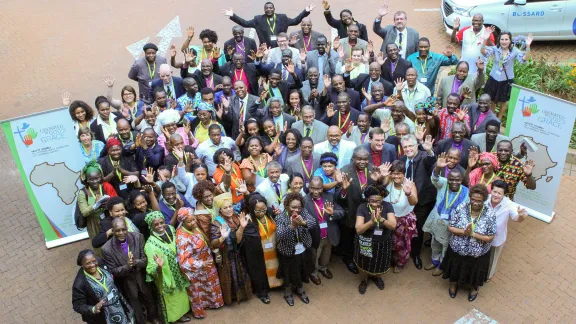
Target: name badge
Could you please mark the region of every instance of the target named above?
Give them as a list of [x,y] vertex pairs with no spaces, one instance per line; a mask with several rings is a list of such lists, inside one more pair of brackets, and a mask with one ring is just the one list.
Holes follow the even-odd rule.
[[308,190],[309,186],[309,183],[305,183],[305,186]]
[[379,229],[375,229],[377,230],[374,230],[374,235],[378,235],[378,236],[382,235],[383,231],[384,230]]
[[147,176],[147,171],[148,170],[144,169],[141,171],[141,175],[145,176],[146,174]]
[[303,243],[297,243],[295,246],[295,254],[298,255],[304,252],[305,250]]
[[427,78],[424,77],[420,79],[420,82],[424,82],[423,83],[427,82]]
[[122,184],[120,185],[119,186],[119,190],[126,190],[127,189],[127,185],[126,184]]
[[450,215],[446,213],[442,213],[440,216],[442,220],[448,220],[450,216]]
[[149,87],[153,86],[152,85],[152,81],[149,81],[148,84]]
[[320,228],[320,229],[324,229],[328,227],[326,222],[323,222],[319,224]]
[[277,40],[277,36],[275,35],[271,35],[270,39],[272,40],[270,41],[276,41]]
[[271,242],[269,243],[265,243],[264,248],[265,249],[272,249],[273,247],[273,243]]
[[100,215],[100,219],[104,219],[105,218],[105,214],[103,213],[101,214]]
[[109,292],[107,295],[107,301],[112,301],[114,297],[114,293],[113,292]]

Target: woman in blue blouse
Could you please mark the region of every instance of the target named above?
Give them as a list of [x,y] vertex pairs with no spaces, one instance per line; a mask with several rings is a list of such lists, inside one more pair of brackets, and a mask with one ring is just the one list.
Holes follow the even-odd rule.
[[88,127],[83,127],[78,130],[78,135],[80,150],[86,164],[92,160],[98,160],[102,151],[104,147],[104,143],[98,140],[94,140],[94,135]]
[[507,90],[507,83],[514,83],[514,60],[524,65],[530,57],[530,46],[533,39],[532,34],[529,34],[525,41],[525,52],[514,46],[511,33],[506,31],[502,32],[499,37],[496,46],[486,46],[486,42],[489,38],[486,33],[492,32],[492,29],[486,28],[483,46],[481,52],[486,59],[494,57],[494,63],[488,80],[485,86],[485,93],[489,94],[492,100],[491,108],[494,112],[497,104],[499,107],[498,117],[501,121],[507,109],[507,103],[510,98],[510,94]]
[[440,267],[443,271],[443,278],[450,281],[449,293],[451,297],[455,299],[459,285],[470,285],[468,299],[471,303],[478,296],[478,288],[488,279],[491,242],[494,237],[496,229],[496,217],[493,209],[484,204],[488,197],[488,190],[482,183],[471,187],[469,191],[469,201],[464,202],[451,212],[449,230],[452,234],[447,251]]

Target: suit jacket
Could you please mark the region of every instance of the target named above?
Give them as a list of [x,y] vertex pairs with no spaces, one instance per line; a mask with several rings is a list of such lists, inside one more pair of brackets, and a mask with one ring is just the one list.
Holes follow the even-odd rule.
[[[282,98],[284,100],[284,104],[289,102],[289,91],[293,89],[300,89],[302,86],[302,82],[300,78],[296,77],[294,80],[294,83],[291,84],[283,80],[282,79],[278,85],[278,88],[282,97]],[[267,100],[271,98],[272,94],[271,95],[270,91],[265,99]],[[260,88],[258,92],[258,96],[259,95],[263,92],[264,88]]]
[[[241,107],[240,102],[240,98],[235,95],[231,99],[231,104],[230,108],[227,112],[223,114],[222,121],[223,126],[227,132],[227,134],[231,134],[230,138],[236,139],[240,132],[240,109]],[[244,106],[245,114],[244,121],[250,118],[254,118],[250,113],[250,107],[252,107],[259,98],[251,94],[247,94],[245,98],[245,108]],[[256,109],[260,108],[260,103],[256,104]]]
[[[368,87],[371,79],[369,74],[361,73],[363,74],[359,74],[357,78],[351,80],[349,75],[344,77],[346,83],[346,87],[352,88],[356,91],[361,94],[362,89],[365,88],[368,92]],[[388,96],[392,95],[395,87],[392,83],[388,81],[381,76],[379,80],[384,86],[384,95]],[[361,95],[361,101],[364,100],[364,96]]]
[[[246,63],[243,67],[245,75],[248,80],[250,87],[250,94],[254,95],[258,95],[258,91],[259,87],[258,84],[258,77],[260,77],[260,74],[256,67],[253,63]],[[222,76],[227,76],[231,78],[234,83],[235,79],[234,72],[235,74],[235,68],[232,62],[226,62],[221,68],[217,68],[219,72],[213,72],[218,73]]]
[[[268,107],[264,108],[258,109],[259,105],[258,106],[255,102],[249,109],[250,116],[257,119],[260,123],[261,125],[266,118],[274,119],[273,118],[268,109]],[[288,124],[287,125],[288,129],[292,127],[292,124],[296,122],[296,118],[288,113],[282,112],[283,120],[283,122]],[[283,128],[283,124],[282,127],[280,128]]]
[[[282,50],[278,47],[271,49],[266,58],[265,64],[277,64],[282,62]],[[292,53],[292,61],[295,65],[297,68],[301,68],[302,64],[300,59],[299,58],[299,50],[296,50],[298,49],[292,47],[288,47],[288,48]]]
[[[364,202],[363,193],[356,169],[352,162],[341,169],[341,171],[347,174],[352,180],[346,191],[346,196],[342,196],[343,192],[336,196],[344,209],[347,211],[343,224],[349,228],[355,228],[356,219],[358,206]],[[366,176],[367,180],[367,184],[372,184],[375,182],[370,177],[369,173],[373,170],[373,166],[369,164],[367,169],[368,173]]]
[[[330,10],[325,10],[324,15],[327,22],[331,27],[337,29],[338,35],[341,39],[347,37],[347,27],[342,21],[338,19],[334,19],[332,15]],[[368,36],[367,29],[365,25],[355,21],[355,23],[359,29],[359,38],[363,40],[368,41]]]
[[302,82],[302,88],[300,89],[302,92],[304,100],[311,106],[314,108],[316,117],[318,118],[324,114],[323,106],[320,102],[321,96],[324,86],[323,82],[318,83],[316,88],[318,91],[318,97],[310,100],[310,95],[312,91],[310,83],[311,81],[307,80]]
[[[271,62],[273,63],[268,63],[264,64],[262,63],[256,64],[257,70],[258,68],[261,74],[261,75],[268,76],[273,69],[277,69],[281,71],[282,71],[283,67],[282,63],[275,63]],[[297,66],[295,66],[294,69],[295,74],[297,75],[300,80],[304,79],[304,75],[302,70]],[[286,71],[287,78],[283,81],[285,81],[290,84],[294,84],[296,82],[295,81],[292,75]]]
[[[267,202],[267,206],[271,208],[274,206],[278,207],[282,211],[284,211],[284,207],[282,203],[278,201],[278,197],[276,193],[272,183],[269,178],[265,178],[256,188],[256,191],[266,198]],[[282,196],[281,199],[283,200],[284,195],[287,193],[288,188],[289,176],[286,174],[281,174],[277,182],[280,184],[280,192]]]
[[[386,53],[386,45],[391,43],[395,43],[397,38],[397,33],[396,29],[394,25],[388,25],[382,29],[381,25],[381,21],[377,21],[375,20],[373,24],[373,31],[384,40],[381,47],[381,52]],[[415,30],[411,28],[407,27],[406,53],[406,57],[402,57],[405,59],[410,55],[418,50],[419,33]]]
[[[331,85],[327,91],[326,97],[321,95],[320,103],[324,111],[329,103],[334,103],[334,105],[337,105],[337,98],[339,93]],[[349,94],[350,100],[350,107],[360,107],[361,103],[360,96],[358,92],[350,88],[346,88],[346,92]]]
[[[108,324],[103,311],[95,315],[92,311],[92,307],[97,304],[100,300],[92,288],[86,277],[84,270],[80,267],[74,280],[72,288],[72,302],[74,311],[81,314],[82,320],[83,321],[90,324]],[[96,257],[99,263],[99,267],[107,269],[107,268],[103,261],[98,257]]]
[[[471,75],[469,74],[460,87],[458,91],[458,95],[462,95],[463,90],[466,86],[472,91],[470,99],[463,100],[461,105],[469,105],[476,102],[476,95],[478,90],[484,85],[485,81],[485,74],[483,73],[479,75],[477,74]],[[455,76],[456,75],[450,75],[442,78],[438,86],[437,93],[437,98],[441,100],[442,107],[446,107],[447,99],[448,95],[453,91],[451,91]]]
[[[333,215],[324,214],[324,219],[327,225],[328,235],[328,240],[333,247],[339,245],[340,235],[339,227],[337,221],[345,217],[345,211],[341,206],[335,203],[334,206],[334,210]],[[311,195],[307,194],[304,198],[304,207],[317,221],[320,225],[320,220],[318,217],[315,205]],[[312,248],[318,248],[321,239],[320,236],[320,229],[319,225],[310,229],[312,240]],[[323,203],[330,202],[334,203],[334,199],[332,194],[322,192],[321,197]]]
[[[328,126],[324,123],[320,121],[315,119],[313,124],[313,128],[311,131],[310,137],[312,138],[314,144],[316,144],[326,140],[327,136]],[[292,124],[292,128],[297,129],[301,133],[304,138],[305,134],[305,129],[303,121],[300,120]]]
[[[323,63],[322,75],[320,75],[319,84],[321,83],[323,84],[322,80],[322,76],[328,74],[326,75],[333,76],[336,72],[336,65],[338,61],[338,53],[332,49],[330,49],[330,58],[326,57]],[[307,78],[307,71],[312,67],[319,68],[319,54],[317,50],[313,50],[308,52],[307,53],[306,60],[304,68],[305,75]]]
[[[287,159],[284,168],[283,172],[290,176],[294,173],[299,173],[304,176],[306,181],[307,176],[306,172],[302,166],[301,157],[301,153],[297,154]],[[311,178],[314,172],[319,166],[319,159],[315,159],[312,154],[312,169],[310,175]],[[307,180],[305,186],[307,189]]]
[[[207,87],[206,78],[202,73],[200,69],[194,71],[191,75],[187,75],[193,77],[196,81],[200,90]],[[222,84],[222,76],[219,75],[213,72],[212,76],[213,80],[212,79],[213,84],[211,85],[215,88],[218,85]]]
[[[486,152],[486,134],[484,133],[477,133],[472,135],[471,140],[474,144],[474,145],[478,147],[480,152]],[[493,147],[493,152],[495,152],[498,143],[503,140],[508,140],[510,139],[506,136],[501,134],[498,134],[496,138],[495,144]]]
[[[292,45],[295,48],[299,50],[303,48],[306,49],[304,42],[304,39],[302,30],[301,29],[296,32],[290,34],[290,38],[292,35],[296,35],[298,39],[296,43]],[[311,29],[309,41],[309,45],[311,49],[315,49],[316,47],[317,39],[322,36],[324,36],[322,33],[312,30]]]
[[[90,129],[91,131],[94,135],[94,139],[102,142],[106,144],[107,139],[104,135],[102,128],[102,126],[98,124],[97,120],[98,122],[97,116],[92,123],[90,125]],[[111,112],[110,114],[110,118],[112,118],[116,123],[119,119],[123,118],[122,114],[119,112]]]
[[[397,159],[396,148],[394,145],[385,142],[382,150],[381,153],[381,163],[383,164],[387,162],[391,163]],[[366,148],[369,152],[373,152],[371,150],[370,143],[365,143],[360,146]],[[370,164],[374,164],[371,153],[369,156],[369,162]]]
[[[183,82],[183,79],[179,77],[173,76],[172,75],[172,80],[174,88],[175,94],[172,94],[176,97],[174,98],[176,99],[183,95],[185,92],[182,82]],[[163,83],[162,79],[158,78],[153,81],[150,89],[149,96],[150,98],[154,98],[153,93],[154,88],[159,87],[163,87]]]
[[394,84],[399,77],[405,79],[406,72],[408,68],[412,67],[412,63],[405,59],[399,58],[397,62],[393,74],[392,70],[391,60],[386,60],[384,64],[381,67],[381,78],[382,78],[391,83]]
[[[459,164],[465,169],[468,167],[468,163],[469,149],[472,147],[477,146],[470,140],[464,138],[462,141],[462,150],[460,156],[460,160]],[[440,153],[447,152],[451,147],[452,149],[453,139],[449,138],[449,139],[440,140],[436,146],[435,151],[435,155],[439,155]]]
[[[340,121],[339,116],[339,112],[340,111],[335,108],[336,112],[335,113],[332,117],[328,117],[326,113],[319,120],[329,126],[338,126]],[[356,124],[360,113],[357,109],[350,107],[349,116],[350,121]]]
[[144,252],[145,238],[141,233],[128,232],[127,237],[129,249],[133,256],[135,265],[132,267],[128,266],[128,257],[124,252],[120,246],[120,242],[114,237],[107,241],[102,248],[102,255],[105,262],[114,277],[114,281],[118,284],[125,297],[132,296],[138,296],[138,291],[149,291],[149,286],[145,281],[146,275],[145,271],[147,264],[147,257]]
[[[340,59],[343,63],[344,62],[350,57],[352,47],[349,43],[348,37],[347,37],[340,39],[340,47],[343,49],[344,53],[344,57]],[[367,49],[368,42],[358,37],[356,45],[353,47],[363,49],[365,53]]]
[[482,122],[477,126],[477,122],[481,114],[477,103],[474,103],[467,107],[469,112],[471,129],[470,130],[472,135],[480,133],[484,133],[486,125],[489,121],[494,120],[498,121],[498,123],[501,123],[497,116],[489,109],[486,116]]
[[[353,152],[356,146],[354,143],[345,140],[341,140],[339,144],[338,157],[338,163],[337,168],[339,169],[351,163]],[[332,146],[327,140],[322,142],[314,145],[313,154],[314,158],[319,160],[322,153],[328,152],[332,152]]]
[[150,66],[150,67],[154,72],[151,80],[149,67],[145,57],[140,58],[135,61],[128,73],[128,78],[138,82],[138,93],[141,99],[146,99],[145,102],[150,103],[154,101],[152,98],[148,97],[151,90],[149,83],[154,79],[159,78],[159,74],[158,73],[160,65],[167,63],[166,58],[158,55],[157,54],[155,62],[155,70],[154,65]]
[[[417,188],[418,196],[418,205],[425,205],[435,201],[437,192],[436,188],[431,181],[431,177],[436,160],[436,156],[428,156],[427,152],[423,151],[419,151],[413,159],[413,170],[414,176],[412,181],[414,181]],[[406,163],[407,159],[406,154],[398,159],[404,163]]]
[[245,28],[253,28],[256,30],[260,44],[265,43],[272,47],[277,47],[277,43],[276,40],[272,41],[270,37],[272,35],[276,35],[281,32],[286,33],[289,26],[294,26],[300,24],[303,18],[308,16],[311,13],[304,10],[294,18],[290,18],[283,14],[275,13],[276,21],[274,32],[272,33],[267,19],[265,15],[256,15],[252,20],[244,20],[235,14],[229,19]]
[[[243,41],[245,50],[245,62],[248,63],[253,63],[253,60],[247,56],[252,52],[253,50],[255,54],[257,50],[257,45],[254,39],[247,37],[243,37]],[[234,50],[235,53],[236,51],[236,43],[235,38],[232,38],[228,40],[224,43],[223,51],[224,50],[226,61],[229,62],[232,60],[232,57],[228,55],[227,50],[227,48],[231,46]]]
[[344,133],[342,138],[346,140],[354,143],[358,146],[362,145],[364,143],[368,143],[370,142],[369,135],[369,131],[373,128],[371,127],[370,127],[364,138],[364,142],[362,142],[362,134],[357,125],[355,125],[350,135],[350,137],[346,136],[348,135]]

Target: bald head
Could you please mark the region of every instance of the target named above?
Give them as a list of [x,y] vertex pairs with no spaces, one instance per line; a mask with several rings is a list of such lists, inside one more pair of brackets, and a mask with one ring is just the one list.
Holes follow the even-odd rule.
[[164,84],[170,84],[172,80],[171,77],[172,76],[171,71],[170,65],[166,64],[161,64],[158,71],[159,75],[162,80]]
[[328,129],[327,135],[329,143],[334,146],[339,144],[341,139],[342,134],[340,130],[337,126],[330,126]]

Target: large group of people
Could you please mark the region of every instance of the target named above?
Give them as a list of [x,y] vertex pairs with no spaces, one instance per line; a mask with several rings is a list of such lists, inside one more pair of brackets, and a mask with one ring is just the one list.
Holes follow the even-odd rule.
[[[442,53],[430,52],[430,41],[408,26],[408,15],[401,10],[393,14],[393,24],[381,27],[389,8],[382,4],[373,23],[373,32],[383,40],[380,50],[348,8],[334,18],[328,1],[322,1],[326,22],[339,32],[334,40],[312,29],[311,5],[294,18],[276,12],[273,2],[264,4],[264,13],[246,21],[229,8],[222,12],[234,22],[231,38],[222,43],[214,30],[202,29],[196,42],[194,27],[190,26],[180,54],[173,44],[168,59],[157,56],[158,47],[150,42],[143,47],[144,57],[137,59],[127,75],[139,85],[126,85],[117,93],[114,77],[105,76],[106,93],[91,104],[62,95],[78,137],[78,154],[86,163],[80,174],[84,188],[78,192],[78,206],[94,249],[81,251],[76,262],[80,268],[73,285],[73,307],[87,323],[182,322],[205,317],[207,310],[245,301],[254,295],[267,305],[271,302],[270,290],[282,289],[286,304],[310,303],[305,284],[319,285],[336,277],[331,273],[337,255],[351,273],[358,274],[358,293],[365,294],[371,280],[379,290],[385,289],[384,273],[398,274],[411,263],[449,281],[448,294],[454,298],[460,286],[469,288],[468,301],[476,300],[478,289],[492,277],[506,238],[508,218],[521,222],[528,214],[513,202],[517,185],[522,181],[528,190],[536,187],[525,145],[515,151],[510,140],[500,133],[502,113],[508,98],[505,87],[513,77],[513,62],[524,63],[529,56],[531,36],[522,51],[513,46],[510,33],[484,26],[481,14],[473,17],[471,26],[459,31],[458,20],[451,41],[462,44],[463,58],[457,58],[450,43]],[[440,66],[455,66],[456,74],[437,80]],[[244,36],[244,28],[255,28],[259,42]],[[496,60],[486,83],[485,68],[489,56]],[[421,249],[429,246],[432,252],[430,260],[421,260]],[[300,24],[301,29],[288,35],[288,27]]]

